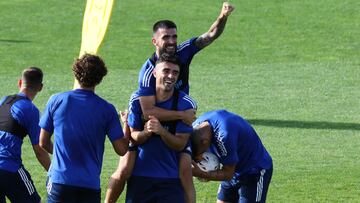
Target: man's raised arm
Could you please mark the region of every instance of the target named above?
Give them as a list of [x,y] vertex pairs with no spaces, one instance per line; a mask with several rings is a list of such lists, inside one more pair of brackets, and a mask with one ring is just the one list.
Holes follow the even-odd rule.
[[210,44],[221,35],[225,27],[227,20],[228,17],[235,8],[234,6],[227,2],[224,2],[222,8],[220,15],[218,17],[207,32],[203,34],[196,39],[195,44],[198,48],[202,49]]

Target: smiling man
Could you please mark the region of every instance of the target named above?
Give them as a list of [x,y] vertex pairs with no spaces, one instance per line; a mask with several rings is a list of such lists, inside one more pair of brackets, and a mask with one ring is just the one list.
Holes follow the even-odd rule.
[[[185,202],[184,189],[181,184],[179,170],[181,162],[186,163],[190,166],[191,154],[190,148],[188,140],[192,131],[192,127],[179,120],[165,122],[161,122],[154,116],[150,115],[148,120],[144,125],[143,115],[139,101],[139,96],[135,94],[130,101],[129,108],[128,124],[131,129],[131,137],[138,146],[137,154],[135,163],[131,177],[128,182],[127,189],[126,202],[136,203],[139,202],[164,202],[181,203]],[[196,108],[196,104],[191,98],[183,92],[175,90],[175,85],[180,73],[179,63],[174,55],[163,54],[156,63],[156,66],[153,74],[156,79],[156,106],[165,109],[182,111]]]

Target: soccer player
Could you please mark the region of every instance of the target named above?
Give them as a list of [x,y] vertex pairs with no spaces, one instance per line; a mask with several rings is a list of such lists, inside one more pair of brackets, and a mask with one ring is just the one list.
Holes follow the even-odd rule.
[[208,31],[198,37],[191,38],[177,46],[177,28],[175,23],[168,20],[164,20],[156,22],[153,27],[153,33],[152,42],[155,47],[155,52],[143,65],[139,74],[139,93],[141,106],[146,119],[149,115],[154,115],[161,120],[172,120],[181,119],[190,125],[194,121],[195,117],[194,112],[171,111],[156,107],[155,105],[155,77],[150,73],[154,70],[154,65],[159,55],[164,52],[171,54],[175,54],[180,58],[181,66],[180,76],[176,84],[176,89],[183,91],[187,94],[189,94],[189,67],[193,57],[197,53],[202,49],[209,45],[223,33],[228,17],[234,9],[232,5],[224,1],[220,14]]
[[250,202],[265,202],[268,188],[271,180],[273,167],[271,157],[263,145],[259,137],[251,125],[241,117],[225,110],[215,110],[203,114],[193,123],[194,129],[191,139],[194,159],[199,162],[202,158],[202,153],[208,150],[217,155],[223,167],[218,170],[207,172],[200,169],[194,161],[193,164],[193,175],[200,178],[208,180],[222,181],[218,192],[217,203],[232,202],[237,202],[241,203]]
[[[159,55],[162,53],[176,54],[180,59],[181,65],[180,75],[175,87],[179,90],[183,91],[189,95],[189,66],[194,55],[202,49],[210,44],[221,35],[225,27],[228,17],[235,8],[227,2],[224,2],[219,16],[207,32],[198,37],[192,38],[184,42],[177,46],[177,28],[175,23],[168,20],[162,20],[155,23],[153,27],[153,33],[152,42],[156,49],[152,56],[145,62],[140,71],[139,76],[139,88],[138,93],[143,113],[146,119],[149,115],[153,115],[161,121],[168,121],[180,119],[189,125],[196,119],[195,110],[179,111],[169,110],[160,108],[155,105],[156,100],[155,95],[155,78],[152,73]],[[116,200],[122,192],[126,181],[130,176],[136,155],[134,151],[129,151],[120,161],[117,169],[110,179],[105,201],[109,203],[116,202]],[[191,168],[187,168],[188,164],[187,161],[192,161],[185,153],[186,158],[181,159],[181,174],[186,196],[186,202],[191,203],[195,202],[195,191],[192,180]]]
[[[130,102],[128,121],[131,131],[131,136],[136,144],[138,144],[138,151],[132,175],[128,181],[127,188],[126,201],[134,203],[139,202],[167,202],[180,203],[185,202],[184,192],[179,177],[179,167],[180,155],[190,148],[188,140],[192,131],[192,127],[186,124],[181,120],[164,122],[160,122],[156,117],[150,115],[150,119],[144,124],[142,117],[142,112],[138,96],[134,96]],[[176,110],[185,110],[197,108],[191,97],[180,91],[175,90],[175,84],[180,72],[179,64],[174,55],[165,55],[160,57],[156,64],[155,70],[153,74],[156,78],[156,105],[161,108]]]
[[[48,174],[47,190],[48,194],[48,203],[55,202],[77,202],[98,203],[101,201],[100,188],[100,178],[104,149],[104,142],[107,135],[111,142],[116,153],[121,156],[126,153],[128,146],[128,137],[124,136],[117,111],[114,106],[95,94],[95,88],[102,80],[107,73],[107,69],[102,59],[94,55],[86,54],[80,58],[75,60],[72,70],[79,85],[77,89],[53,95],[49,100],[45,110],[40,120],[41,133],[40,134],[40,143],[49,153],[53,153],[53,159]],[[51,142],[51,134],[54,134],[54,144]]]
[[0,101],[0,203],[5,203],[5,196],[12,202],[39,203],[41,199],[36,190],[30,175],[24,167],[22,163],[21,154],[21,149],[24,137],[29,136],[33,150],[38,160],[45,169],[48,170],[50,163],[50,158],[47,152],[39,146],[39,140],[40,128],[38,124],[40,114],[38,108],[31,102],[43,88],[43,72],[38,67],[31,67],[24,70],[18,84],[20,90],[18,94],[3,97]]

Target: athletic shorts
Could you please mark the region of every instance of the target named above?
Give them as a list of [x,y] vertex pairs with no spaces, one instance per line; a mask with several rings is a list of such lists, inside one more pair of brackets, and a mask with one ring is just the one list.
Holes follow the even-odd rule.
[[22,165],[17,172],[11,172],[0,169],[0,203],[5,203],[5,195],[11,202],[34,203],[39,203],[41,199],[36,190],[33,182],[30,175],[26,169]]
[[88,188],[74,186],[61,184],[53,183],[49,180],[47,182],[47,190],[48,196],[47,203],[56,203],[60,202],[67,203],[100,203],[101,201],[101,192],[100,188],[99,190]]
[[180,179],[156,178],[137,176],[131,176],[127,183],[126,203],[184,203],[185,201],[184,196],[184,192],[181,184]]
[[233,177],[230,181],[224,181],[220,184],[217,198],[222,201],[234,203],[242,203],[259,202],[263,203],[266,201],[266,197],[269,185],[271,180],[273,168],[269,169],[261,169],[258,173],[252,174],[247,174],[242,176],[238,178]]

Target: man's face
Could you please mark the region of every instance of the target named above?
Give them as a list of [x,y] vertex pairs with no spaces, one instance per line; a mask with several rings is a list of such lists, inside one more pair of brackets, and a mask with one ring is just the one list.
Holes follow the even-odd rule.
[[156,79],[156,88],[159,88],[165,91],[171,91],[174,89],[177,79],[178,79],[180,70],[178,65],[168,62],[163,62],[158,64],[157,63],[155,70],[154,75]]
[[165,52],[170,54],[174,54],[176,50],[177,42],[177,30],[174,28],[167,29],[163,28],[159,28],[153,36],[152,41],[156,48],[156,49],[159,53],[163,53]]

